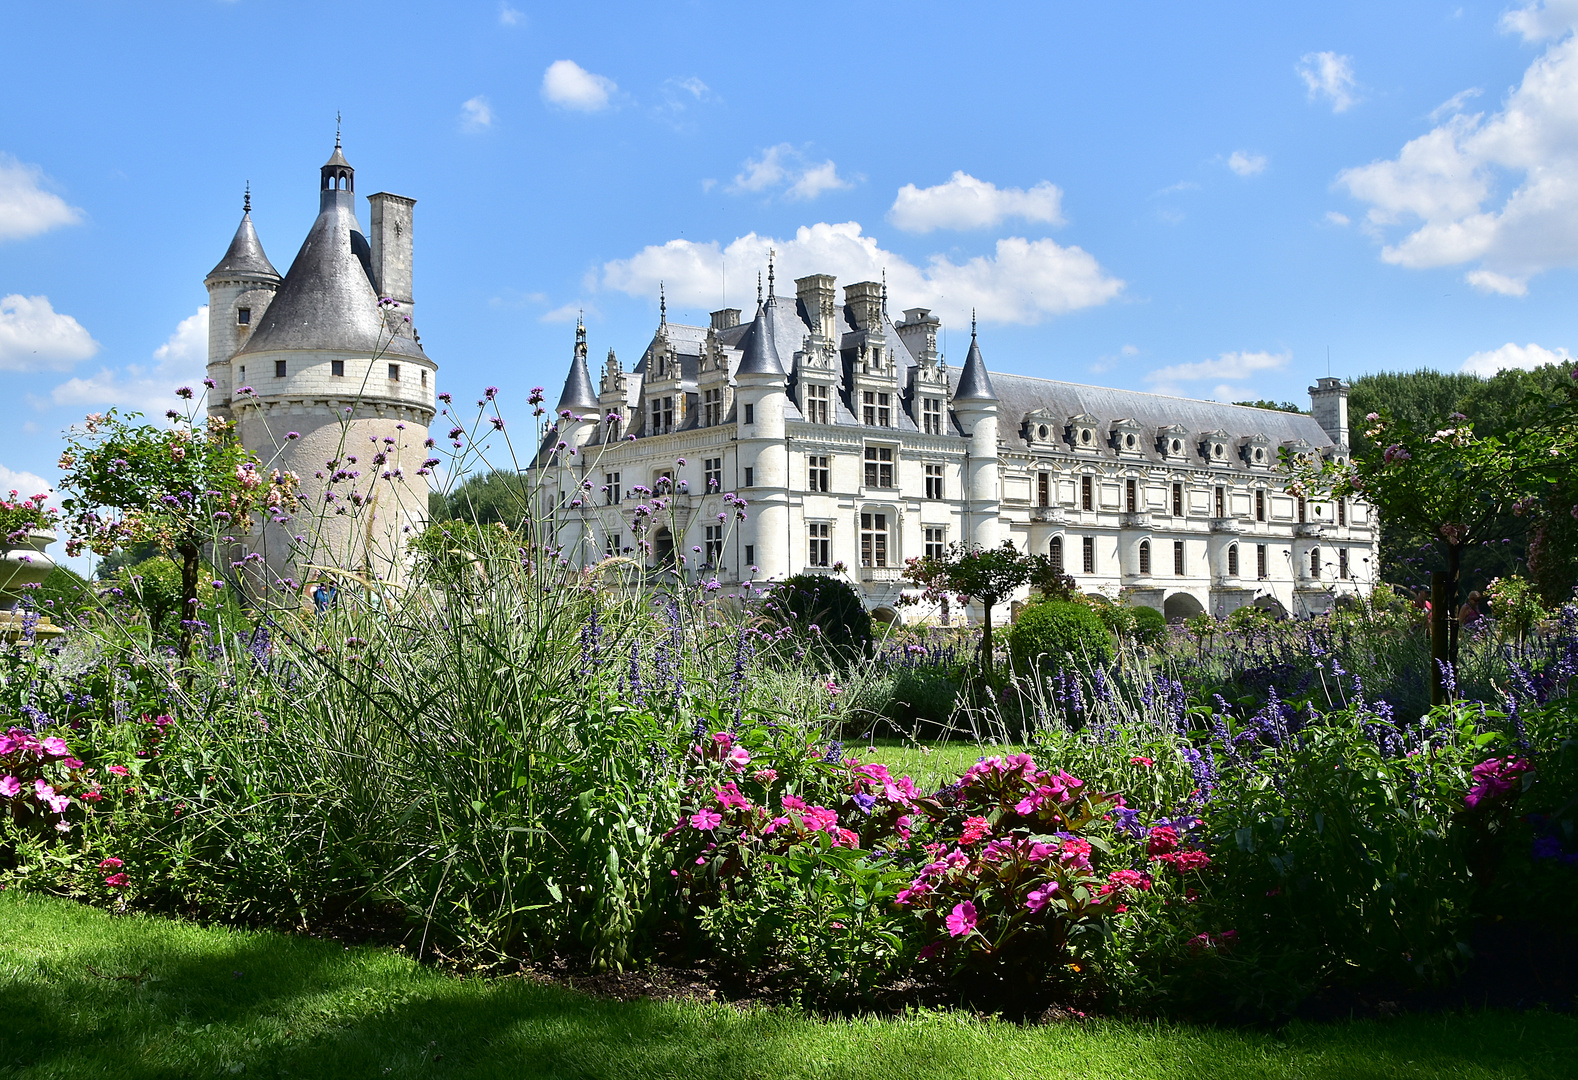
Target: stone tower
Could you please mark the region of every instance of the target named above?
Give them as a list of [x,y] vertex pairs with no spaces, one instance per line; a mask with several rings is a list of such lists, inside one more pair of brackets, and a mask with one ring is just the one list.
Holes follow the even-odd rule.
[[972,316],[971,344],[953,398],[953,410],[970,441],[965,478],[968,501],[969,538],[982,548],[994,547],[999,543],[998,424],[998,398],[977,343],[974,321]]
[[235,419],[241,443],[270,468],[292,471],[300,478],[303,503],[288,521],[264,521],[245,540],[255,585],[286,579],[300,584],[331,575],[346,581],[397,581],[404,576],[406,541],[427,522],[426,440],[435,409],[436,364],[425,354],[412,321],[412,199],[384,193],[371,196],[372,237],[363,234],[356,217],[354,175],[337,138],[333,154],[320,171],[320,213],[283,280],[263,254],[247,213],[224,260],[210,275],[209,412]]

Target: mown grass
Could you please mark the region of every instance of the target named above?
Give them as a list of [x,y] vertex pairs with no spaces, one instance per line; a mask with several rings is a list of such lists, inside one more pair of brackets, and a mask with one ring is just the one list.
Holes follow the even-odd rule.
[[787,1010],[737,1009],[723,1004],[617,1003],[522,979],[456,979],[419,966],[395,952],[259,932],[238,932],[143,916],[119,917],[70,902],[9,892],[0,897],[0,1074],[42,1078],[219,1076],[314,1077],[473,1077],[894,1078],[967,1077],[1132,1078],[1522,1078],[1571,1076],[1578,1020],[1558,1015],[1483,1013],[1291,1027],[1272,1033],[1109,1021],[1026,1027],[943,1012],[898,1018],[817,1019]]
[[953,781],[982,757],[1024,752],[1026,748],[1020,745],[979,742],[968,738],[920,744],[894,739],[879,738],[868,744],[849,743],[849,750],[864,750],[869,746],[876,753],[862,753],[862,760],[873,761],[886,765],[894,776],[909,775],[915,780],[917,787],[929,791]]

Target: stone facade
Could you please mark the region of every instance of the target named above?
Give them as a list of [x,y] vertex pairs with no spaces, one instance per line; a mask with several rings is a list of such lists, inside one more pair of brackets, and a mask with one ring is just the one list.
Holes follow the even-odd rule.
[[269,467],[295,472],[307,504],[288,522],[264,521],[243,545],[262,559],[251,562],[254,578],[303,581],[328,576],[397,581],[403,574],[406,538],[426,524],[428,491],[424,441],[435,410],[436,364],[426,355],[412,321],[412,199],[383,192],[370,197],[372,236],[364,235],[355,216],[354,174],[338,144],[320,173],[320,213],[289,271],[282,277],[269,264],[250,220],[250,195],[230,250],[205,280],[210,295],[209,412],[235,420],[240,440]]
[[[537,457],[551,529],[568,557],[586,564],[620,551],[654,563],[681,556],[688,568],[724,583],[779,580],[799,572],[844,574],[880,618],[934,619],[942,613],[899,604],[903,562],[960,541],[1053,554],[1083,588],[1154,606],[1173,619],[1255,603],[1298,616],[1323,611],[1341,594],[1365,592],[1374,579],[1378,530],[1370,508],[1358,501],[1300,500],[1286,492],[1278,453],[1343,457],[1348,451],[1347,386],[1323,377],[1310,389],[1312,414],[1297,414],[987,372],[974,329],[965,365],[951,369],[937,350],[938,320],[922,307],[889,319],[885,286],[868,281],[845,286],[842,305],[827,274],[800,278],[794,300],[776,297],[769,268],[769,288],[750,324],[734,308],[713,313],[707,328],[661,322],[637,364],[627,372],[611,349],[595,386],[581,328],[555,425]],[[652,493],[669,483],[677,490],[649,528]],[[746,517],[738,521],[731,495],[747,500]]]

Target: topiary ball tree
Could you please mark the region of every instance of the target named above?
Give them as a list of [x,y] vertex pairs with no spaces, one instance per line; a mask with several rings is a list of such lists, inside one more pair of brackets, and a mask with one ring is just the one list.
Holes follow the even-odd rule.
[[1145,605],[1137,605],[1132,608],[1134,619],[1133,638],[1142,645],[1156,645],[1167,635],[1167,623],[1164,614],[1158,609]]
[[764,611],[778,624],[787,628],[811,651],[819,651],[836,660],[850,660],[866,654],[872,640],[872,620],[858,592],[847,582],[830,576],[811,574],[798,574],[788,578],[774,588],[764,603]]
[[1057,669],[1068,663],[1070,658],[1106,665],[1113,660],[1115,652],[1112,634],[1095,612],[1086,605],[1063,601],[1045,601],[1028,606],[1020,614],[1009,633],[1010,651],[1017,668],[1025,672],[1039,666]]

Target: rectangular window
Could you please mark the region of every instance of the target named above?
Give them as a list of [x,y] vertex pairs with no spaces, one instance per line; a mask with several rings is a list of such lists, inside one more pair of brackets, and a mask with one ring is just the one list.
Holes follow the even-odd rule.
[[1185,571],[1185,545],[1183,541],[1175,541],[1173,547],[1173,552],[1174,574],[1178,576],[1183,576]]
[[720,524],[706,525],[704,544],[704,561],[706,565],[717,566],[720,562],[723,550],[723,540],[724,526]]
[[888,563],[888,540],[887,517],[886,513],[862,513],[860,517],[861,523],[861,566],[866,567],[886,567]]
[[929,464],[924,467],[925,497],[932,500],[940,500],[944,498],[944,481],[943,466],[939,464]]
[[1231,578],[1237,578],[1239,575],[1239,547],[1235,544],[1228,547],[1227,558],[1227,575]]
[[400,364],[390,363],[388,366],[388,377],[389,381],[399,382],[400,377]]
[[621,541],[621,535],[617,533],[608,533],[606,539],[606,555],[611,556],[619,554],[622,548]]
[[250,308],[243,307],[238,309],[236,318],[237,324],[245,326],[250,324],[251,312]]
[[923,410],[923,433],[936,435],[942,433],[942,419],[941,400],[937,398],[925,397],[922,402]]
[[1255,491],[1255,520],[1263,523],[1266,519],[1266,502],[1264,489]]
[[621,474],[617,472],[605,473],[605,500],[607,505],[617,505],[622,501],[621,481]]
[[1256,546],[1256,559],[1257,579],[1264,580],[1268,578],[1268,569],[1267,546],[1263,544]]
[[744,423],[749,424],[754,424],[754,405],[750,403],[744,404]]
[[345,374],[345,362],[342,360],[333,360],[331,363],[331,375],[337,377],[343,377]]
[[878,426],[885,427],[891,427],[891,395],[887,393],[878,393],[877,398],[877,416]]
[[829,567],[831,563],[831,524],[826,522],[808,522],[808,565],[816,567]]
[[[1345,499],[1340,498],[1336,500],[1336,506],[1337,522],[1339,526],[1346,526],[1347,522],[1346,505]],[[1346,573],[1342,576],[1346,577]]]
[[1347,548],[1340,548],[1338,554],[1338,569],[1339,577],[1345,580],[1349,578],[1350,574],[1349,569],[1349,553]]
[[754,487],[754,468],[747,466],[744,470],[744,486],[748,488]]
[[824,385],[810,384],[807,387],[807,420],[812,423],[825,424],[830,423],[830,388]]
[[[611,414],[614,418],[607,420],[608,442],[613,442],[620,439],[622,423],[618,416]],[[426,374],[424,370],[424,380]]]
[[1082,557],[1083,573],[1088,574],[1095,574],[1095,542],[1093,537],[1082,537]]
[[1050,474],[1040,471],[1037,482],[1037,505],[1041,507],[1048,507],[1050,503]]
[[808,469],[808,490],[814,492],[831,492],[829,459],[826,455],[812,455],[807,457]]
[[876,393],[872,391],[863,391],[862,396],[862,422],[868,426],[876,426]]
[[945,529],[941,527],[926,527],[923,531],[924,546],[923,553],[925,558],[939,560],[943,558],[945,545]]
[[1089,511],[1094,509],[1093,478],[1089,476],[1081,477],[1081,505],[1083,510]]
[[[246,378],[246,370],[245,365],[240,365],[239,370],[239,375],[241,383],[245,386]],[[340,366],[342,369],[335,374],[343,374],[343,361],[335,361],[334,363]]]
[[1151,546],[1149,541],[1140,541],[1138,552],[1138,572],[1141,577],[1149,576],[1151,572]]
[[1173,516],[1183,516],[1184,511],[1183,486],[1182,482],[1174,482],[1172,485],[1171,500],[1172,505],[1171,510]]
[[894,452],[892,447],[866,447],[864,454],[864,465],[865,487],[870,488],[890,489],[894,487]]
[[1226,508],[1226,500],[1225,487],[1221,486],[1217,486],[1214,491],[1214,516],[1219,519],[1227,517]]
[[1297,519],[1298,523],[1306,523],[1307,504],[1305,497],[1299,497],[1297,501]]
[[716,426],[722,422],[722,398],[723,392],[721,388],[714,388],[703,391],[703,418],[705,426]]
[[654,398],[650,403],[650,411],[651,415],[650,428],[650,434],[661,434],[664,430],[662,426],[662,408],[661,399]]
[[275,377],[280,378],[286,377],[287,373],[287,361],[283,360],[275,360],[274,371]]
[[754,545],[745,545],[744,549],[745,553],[745,561],[747,565],[754,574],[755,570]]
[[1126,505],[1128,513],[1134,513],[1138,512],[1137,482],[1135,479],[1126,479]]
[[712,493],[721,490],[722,482],[722,457],[716,457],[703,459],[705,492]]

